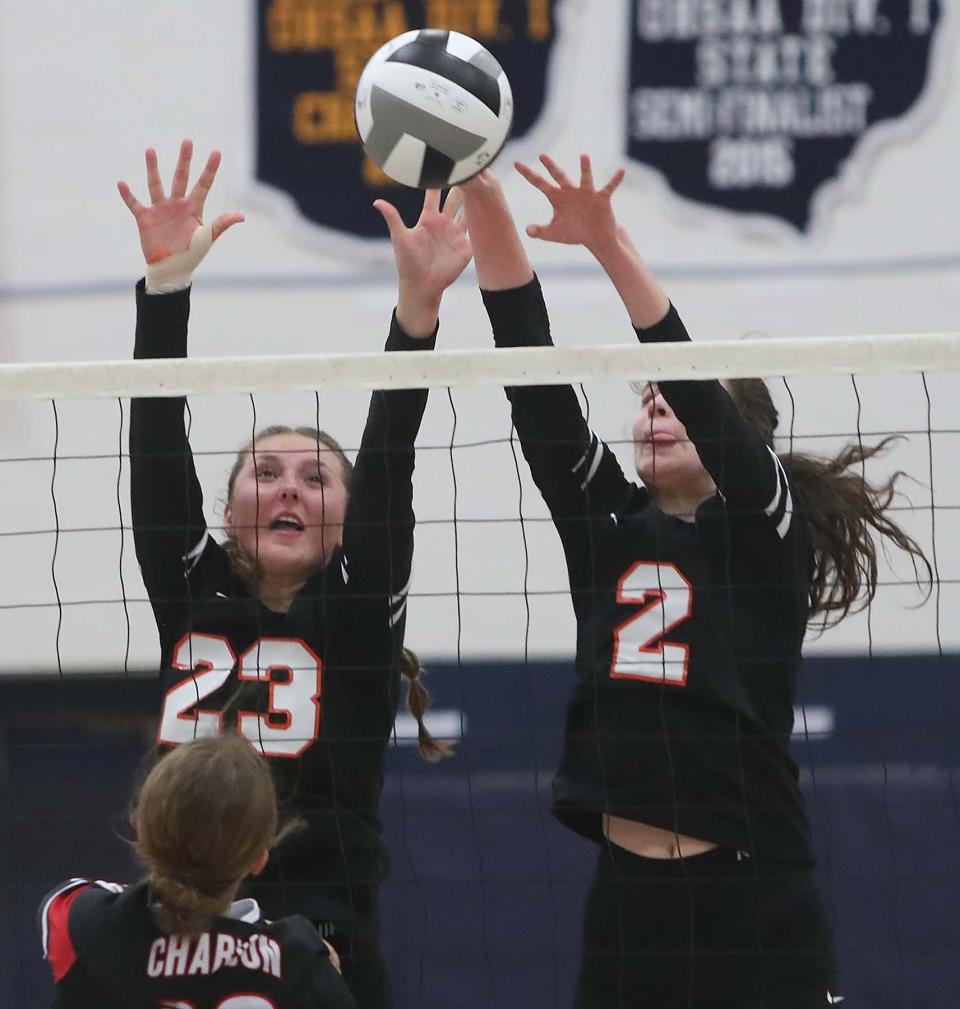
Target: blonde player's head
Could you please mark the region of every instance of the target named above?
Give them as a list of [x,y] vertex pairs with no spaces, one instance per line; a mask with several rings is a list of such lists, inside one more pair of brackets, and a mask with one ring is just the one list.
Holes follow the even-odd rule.
[[134,848],[145,862],[154,905],[155,919],[165,932],[192,936],[206,930],[212,917],[226,911],[244,877],[260,872],[266,863],[270,849],[287,829],[280,830],[276,794],[268,764],[240,735],[230,732],[182,745],[160,759],[147,776],[133,802],[129,818],[135,832]]

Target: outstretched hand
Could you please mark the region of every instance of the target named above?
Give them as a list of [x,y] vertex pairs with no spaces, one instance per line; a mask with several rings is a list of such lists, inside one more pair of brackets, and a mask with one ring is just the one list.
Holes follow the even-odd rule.
[[515,166],[520,175],[547,197],[553,209],[553,219],[546,225],[529,224],[526,230],[529,237],[565,244],[580,244],[593,251],[617,239],[618,227],[612,208],[612,196],[623,180],[625,173],[623,169],[618,170],[606,185],[600,190],[595,189],[590,157],[582,154],[580,160],[581,175],[579,185],[575,185],[560,167],[545,153],[539,159],[552,178],[553,182],[525,164],[517,162]]
[[[169,197],[165,193],[160,176],[156,151],[151,148],[146,151],[146,173],[151,205],[147,207],[138,201],[125,181],[119,181],[117,185],[122,199],[136,219],[142,248],[147,264],[154,264],[189,249],[196,229],[201,226],[205,201],[214,181],[221,158],[220,152],[215,150],[211,153],[199,178],[187,196],[187,189],[194,144],[189,140],[184,140],[181,145]],[[212,222],[212,238],[213,242],[229,227],[244,220],[241,213],[225,213]]]
[[415,286],[426,293],[437,298],[459,277],[472,258],[472,250],[460,210],[463,197],[455,186],[448,194],[441,211],[440,207],[441,193],[435,189],[426,191],[420,216],[414,228],[407,228],[396,208],[385,200],[379,199],[372,204],[382,215],[387,225],[394,251],[401,285]]
[[397,319],[408,335],[419,337],[430,335],[434,329],[442,293],[460,276],[472,258],[472,249],[460,210],[463,198],[457,187],[451,189],[441,211],[439,190],[426,190],[420,218],[413,228],[407,228],[396,208],[386,200],[378,199],[373,205],[383,217],[387,225],[396,261],[399,285]]

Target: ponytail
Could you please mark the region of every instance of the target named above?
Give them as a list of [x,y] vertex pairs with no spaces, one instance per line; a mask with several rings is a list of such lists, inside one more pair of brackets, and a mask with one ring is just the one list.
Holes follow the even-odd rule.
[[163,932],[175,935],[196,936],[207,930],[213,918],[222,913],[225,905],[229,904],[237,885],[237,880],[227,881],[219,892],[204,892],[211,884],[205,881],[203,889],[197,880],[190,881],[165,875],[160,870],[149,873],[148,879],[152,900],[151,910],[158,926]]
[[[882,484],[871,484],[864,475],[864,463],[888,450],[898,438],[890,436],[873,446],[849,443],[833,459],[792,452],[779,456],[792,490],[796,511],[806,524],[809,537],[809,612],[822,629],[835,625],[852,612],[858,612],[873,602],[878,584],[877,546],[874,533],[894,544],[911,558],[917,585],[927,584],[926,599],[931,591],[933,569],[919,544],[887,515],[903,473],[898,471]],[[772,446],[779,416],[765,382],[760,379],[735,379],[729,382],[730,393],[746,421]]]
[[[926,582],[928,597],[933,574],[922,547],[886,514],[896,494],[896,484],[904,474],[899,470],[882,484],[874,484],[853,470],[886,451],[897,439],[891,435],[872,447],[849,443],[835,458],[825,459],[794,453],[781,459],[793,492],[797,510],[806,521],[810,539],[811,559],[809,599],[811,617],[820,617],[820,626],[825,629],[838,623],[850,613],[865,609],[875,598],[878,582],[877,544],[874,533],[887,540],[911,557],[917,583]],[[922,580],[919,568],[924,568],[925,576]]]
[[406,707],[416,720],[418,727],[418,743],[421,756],[429,762],[437,762],[442,759],[453,755],[453,745],[450,741],[435,739],[424,724],[424,716],[431,706],[431,696],[422,681],[423,670],[418,657],[411,649],[403,648],[400,661],[400,672],[407,679]]

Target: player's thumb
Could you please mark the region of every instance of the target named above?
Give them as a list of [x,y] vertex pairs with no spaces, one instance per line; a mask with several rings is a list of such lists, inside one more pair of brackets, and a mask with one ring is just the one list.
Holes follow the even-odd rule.
[[396,208],[386,200],[380,199],[374,201],[373,206],[382,216],[387,226],[391,239],[397,237],[405,228],[402,218]]
[[212,228],[212,241],[216,241],[226,230],[235,224],[243,222],[246,219],[242,213],[235,212],[231,212],[220,215],[213,223]]

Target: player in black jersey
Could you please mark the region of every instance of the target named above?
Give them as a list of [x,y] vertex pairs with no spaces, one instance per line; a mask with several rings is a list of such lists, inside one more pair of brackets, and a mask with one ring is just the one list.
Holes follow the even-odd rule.
[[[253,890],[270,916],[301,912],[325,931],[340,953],[344,974],[362,1009],[390,1005],[389,985],[378,938],[377,891],[387,869],[377,808],[382,785],[382,762],[396,713],[413,542],[412,477],[416,437],[427,397],[425,390],[374,392],[355,466],[330,436],[312,428],[268,428],[240,453],[230,478],[224,518],[228,542],[221,546],[208,532],[184,423],[184,399],[138,399],[132,403],[130,429],[132,512],[137,554],[160,634],[165,695],[157,738],[164,749],[234,725],[271,762],[284,800],[306,821],[306,828],[283,842]],[[146,152],[151,207],[142,206],[123,182],[119,190],[138,223],[148,277],[137,286],[136,358],[185,357],[192,271],[216,237],[241,218],[227,213],[205,228],[200,218],[220,157],[214,152],[190,195],[186,195],[192,146],[184,141],[169,197],[164,194],[154,151]],[[419,223],[408,230],[391,204],[377,202],[389,228],[398,267],[399,298],[385,349],[391,353],[429,351],[435,344],[440,296],[470,261],[470,245],[455,215],[458,195],[449,196],[441,213],[439,192],[427,192]],[[443,753],[443,746],[430,738],[421,723],[421,748],[429,757]],[[410,705],[420,718],[424,694],[417,684]]]
[[[877,489],[847,470],[878,451],[853,447],[831,462],[773,452],[776,412],[764,382],[666,381],[646,387],[633,429],[635,465],[643,486],[628,481],[610,449],[590,430],[570,387],[519,387],[506,390],[525,457],[550,510],[565,552],[577,629],[576,682],[568,710],[563,757],[554,782],[554,811],[563,824],[601,844],[599,863],[586,908],[583,956],[575,1003],[579,1009],[810,1009],[840,1002],[829,926],[816,883],[809,825],[789,745],[802,640],[808,621],[839,619],[876,587],[875,531],[926,563],[918,546],[884,515],[893,484]],[[585,156],[576,185],[547,157],[542,159],[553,181],[523,165],[516,167],[553,205],[551,224],[527,228],[531,237],[587,246],[619,291],[641,342],[686,341],[686,328],[614,217],[610,200],[624,173],[597,191]],[[480,286],[498,346],[552,345],[541,292],[497,182],[487,172],[462,187]]]
[[256,900],[234,900],[245,875],[262,870],[274,842],[297,824],[280,825],[275,788],[267,764],[234,731],[185,745],[153,767],[130,811],[135,847],[147,865],[147,878],[131,887],[76,877],[59,885],[40,903],[39,920],[44,952],[56,980],[56,1009],[278,1009],[356,1009],[355,1002],[336,967],[336,955],[311,923],[298,915],[271,922],[262,919]]

